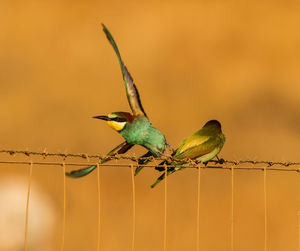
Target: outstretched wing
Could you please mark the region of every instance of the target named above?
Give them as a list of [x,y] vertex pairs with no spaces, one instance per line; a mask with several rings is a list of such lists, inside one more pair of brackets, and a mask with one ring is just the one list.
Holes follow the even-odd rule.
[[[97,166],[94,165],[89,167],[77,170],[72,171],[70,172],[66,172],[66,176],[73,178],[79,178],[85,176],[93,171]],[[122,154],[127,152],[133,145],[133,144],[128,143],[125,141],[110,151],[107,155],[108,157],[113,156],[117,154]],[[105,158],[101,160],[102,161],[98,164],[102,164],[110,160],[109,158]]]
[[122,60],[120,53],[116,44],[111,34],[104,24],[102,24],[104,33],[105,33],[107,38],[112,46],[118,58],[120,65],[125,85],[128,101],[132,111],[135,116],[140,115],[144,116],[148,117],[147,116],[142,106],[139,94],[135,84],[134,83],[133,79],[127,69]]

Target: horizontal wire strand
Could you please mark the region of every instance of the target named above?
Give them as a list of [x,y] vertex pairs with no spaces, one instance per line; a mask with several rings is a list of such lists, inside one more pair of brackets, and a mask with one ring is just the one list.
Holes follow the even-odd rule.
[[[236,169],[243,170],[259,170],[264,171],[264,169],[270,170],[273,171],[289,171],[300,172],[300,168],[294,167],[289,167],[261,166],[251,166],[253,167],[246,166],[242,166],[234,165],[235,170]],[[231,170],[232,166],[232,165],[223,166],[219,165],[210,165],[204,166],[204,165],[200,167],[203,169],[224,169]],[[67,163],[63,163],[67,166],[73,166],[82,167],[95,166],[98,164],[96,163],[71,163],[73,162]],[[31,163],[31,162],[27,161],[0,161],[0,165],[2,164],[6,164],[27,165]],[[32,162],[35,165],[62,166],[62,162],[40,162],[36,161],[38,162]],[[119,164],[121,163],[110,164],[104,163],[106,164],[101,164],[101,166],[114,167],[127,167],[131,168],[132,164]],[[144,167],[152,168],[159,167],[165,167],[162,165],[148,165]],[[184,168],[197,168],[197,165],[190,164],[189,166],[181,166]],[[133,164],[134,167],[138,167],[140,165]],[[168,167],[174,167],[176,166],[174,165],[168,165]],[[180,165],[178,165],[175,167],[180,167]]]
[[[20,150],[0,150],[0,154],[5,153],[12,155],[21,154],[28,156],[32,155],[41,156],[45,158],[48,157],[61,157],[65,159],[68,158],[97,159],[99,160],[108,159],[110,160],[115,159],[125,159],[134,161],[143,160],[153,160],[154,158],[153,156],[149,157],[141,157],[139,158],[134,156],[118,155],[113,156],[99,155],[91,155],[83,153],[79,154],[69,153],[49,153],[45,151],[41,152],[30,151]],[[251,164],[255,165],[260,164],[264,164],[270,166],[277,165],[286,166],[284,167],[293,166],[300,166],[300,162],[290,162],[276,161],[256,160],[223,160],[222,162],[225,164],[241,165],[242,164]],[[170,156],[164,156],[160,158],[155,158],[158,160],[172,160],[176,161],[177,159]],[[210,160],[209,163],[221,164],[220,162],[215,160]],[[186,160],[187,163],[190,163],[190,160]]]

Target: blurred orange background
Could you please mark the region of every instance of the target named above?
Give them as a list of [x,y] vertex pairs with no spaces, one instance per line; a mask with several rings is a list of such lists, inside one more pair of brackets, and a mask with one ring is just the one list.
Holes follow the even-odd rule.
[[[300,4],[296,1],[151,1],[34,1],[1,1],[0,6],[0,59],[1,75],[0,111],[1,117],[0,129],[1,149],[7,149],[58,152],[104,154],[123,141],[120,135],[109,128],[104,122],[93,120],[91,116],[106,114],[113,111],[129,111],[123,83],[117,59],[101,28],[101,23],[106,24],[115,38],[124,60],[135,80],[145,109],[153,124],[165,134],[170,144],[176,147],[182,139],[202,127],[207,120],[214,119],[221,121],[227,140],[220,156],[226,159],[245,159],[283,161],[299,161],[300,133],[300,70],[300,31]],[[34,166],[29,219],[30,250],[60,250],[63,197],[62,169],[57,166]],[[130,169],[103,167],[101,174],[101,251],[131,250],[132,220],[132,197]],[[267,171],[268,251],[299,250],[298,214],[300,206],[299,173]],[[231,208],[231,175],[229,170],[205,170],[201,171],[200,249],[205,251],[230,250]],[[263,171],[236,170],[234,178],[234,250],[245,251],[264,250],[264,216]],[[167,251],[196,250],[197,170],[184,170],[171,176],[168,181]],[[67,209],[65,250],[97,250],[97,172],[81,179],[67,179]],[[24,222],[28,167],[0,164],[1,188],[0,217],[2,221],[0,250],[24,250]],[[159,174],[148,167],[136,177],[136,233],[135,250],[155,251],[163,249],[164,188],[163,183],[151,190],[150,185]],[[135,146],[129,153],[137,156],[146,150]],[[13,160],[6,155],[0,154],[1,160]]]

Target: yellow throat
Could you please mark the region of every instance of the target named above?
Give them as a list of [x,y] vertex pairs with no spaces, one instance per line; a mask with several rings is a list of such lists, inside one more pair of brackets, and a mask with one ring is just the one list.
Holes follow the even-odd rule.
[[107,121],[108,126],[117,131],[120,131],[125,127],[126,123],[127,122],[121,122],[111,121]]

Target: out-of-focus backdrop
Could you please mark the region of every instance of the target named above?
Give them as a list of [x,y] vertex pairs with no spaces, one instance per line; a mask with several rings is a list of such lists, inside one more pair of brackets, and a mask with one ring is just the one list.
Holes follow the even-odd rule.
[[[290,161],[300,161],[300,100],[300,62],[299,43],[300,7],[298,1],[250,1],[246,2],[202,1],[65,1],[0,1],[0,81],[1,85],[0,100],[0,148],[38,151],[91,153],[104,154],[123,140],[120,135],[109,128],[104,122],[91,119],[92,116],[106,114],[113,111],[129,111],[117,58],[101,29],[100,23],[106,24],[117,41],[124,60],[135,80],[145,109],[153,124],[165,134],[170,144],[176,147],[182,139],[202,127],[207,120],[214,119],[221,121],[227,140],[220,156],[226,159],[244,159]],[[59,250],[61,243],[62,206],[63,202],[62,168],[53,166],[34,166],[29,218],[30,250]],[[101,176],[101,251],[131,250],[132,212],[130,169],[102,167]],[[268,251],[299,250],[298,215],[300,206],[299,173],[267,172]],[[231,183],[230,170],[205,170],[201,174],[200,248],[207,251],[226,250],[230,249]],[[263,171],[235,171],[234,204],[234,250],[251,251],[264,249]],[[170,176],[168,182],[167,250],[196,250],[197,170],[186,170]],[[67,179],[67,212],[65,250],[97,250],[97,176],[95,172],[85,178],[76,180]],[[0,169],[0,195],[0,250],[23,250],[28,167],[1,164]],[[136,177],[136,250],[155,251],[163,249],[164,186],[160,184],[155,190],[149,187],[159,173],[147,168]],[[130,153],[137,155],[146,151],[136,146]],[[1,154],[1,160],[8,158]]]

